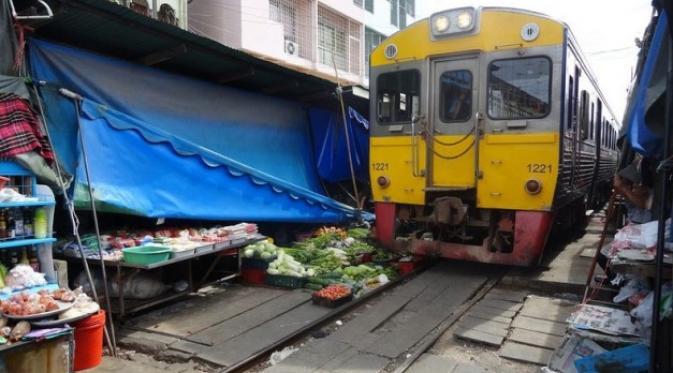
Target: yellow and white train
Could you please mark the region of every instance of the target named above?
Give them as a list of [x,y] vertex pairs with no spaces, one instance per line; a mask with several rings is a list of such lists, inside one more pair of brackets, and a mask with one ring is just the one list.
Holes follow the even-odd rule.
[[371,128],[370,151],[370,174],[376,210],[376,226],[378,239],[388,245],[405,243],[413,253],[484,262],[526,266],[538,263],[553,222],[572,222],[589,207],[603,202],[606,198],[618,156],[616,142],[619,125],[606,102],[588,65],[567,25],[543,14],[511,8],[485,7],[453,9],[437,13],[387,38],[372,52],[370,71]]

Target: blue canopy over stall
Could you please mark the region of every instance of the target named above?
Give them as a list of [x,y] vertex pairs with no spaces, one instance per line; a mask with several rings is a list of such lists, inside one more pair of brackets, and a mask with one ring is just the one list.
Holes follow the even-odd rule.
[[630,99],[625,120],[626,137],[631,147],[638,152],[646,156],[656,157],[662,152],[664,122],[663,101],[665,97],[668,50],[668,41],[670,37],[668,33],[667,14],[663,11],[658,18],[654,32],[641,73]]
[[[357,210],[324,196],[314,159],[307,109],[299,103],[225,87],[60,45],[34,39],[29,42],[30,67],[33,79],[47,82],[40,90],[44,100],[49,132],[63,167],[75,176],[74,203],[84,207],[87,201],[86,184],[81,161],[82,153],[78,143],[78,119],[89,159],[94,196],[101,211],[122,212],[148,217],[307,222],[337,222],[356,218]],[[72,101],[58,94],[58,88],[66,88],[85,97],[78,114]]]

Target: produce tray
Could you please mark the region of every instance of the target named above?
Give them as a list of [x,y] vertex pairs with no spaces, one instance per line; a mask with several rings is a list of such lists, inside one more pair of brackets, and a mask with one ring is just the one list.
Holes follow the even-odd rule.
[[354,297],[352,291],[350,294],[341,298],[335,300],[331,300],[319,296],[314,293],[312,295],[312,300],[314,304],[326,307],[332,308],[336,308],[341,306],[351,301]]
[[195,253],[197,254],[201,254],[203,253],[212,251],[214,248],[214,244],[210,243],[203,246],[198,247],[195,249]]
[[130,264],[147,265],[164,261],[169,259],[172,253],[172,250],[166,246],[151,244],[153,245],[135,246],[137,247],[126,248],[122,249],[123,255],[123,261]]
[[226,241],[222,241],[214,243],[214,250],[220,250],[225,248],[231,246],[231,241],[229,240],[224,240]]
[[192,255],[195,253],[195,249],[188,249],[190,250],[173,251],[171,257],[172,258],[179,258]]
[[267,270],[270,262],[276,259],[276,257],[274,256],[267,261],[263,259],[259,258],[243,258],[242,261],[242,267],[244,268],[259,269]]
[[266,274],[266,284],[272,286],[288,288],[297,289],[303,287],[307,280],[305,278],[301,278],[289,276],[281,275],[274,275]]
[[71,308],[74,304],[74,302],[63,302],[57,300],[56,302],[59,307],[58,309],[41,313],[29,315],[14,315],[6,313],[1,313],[7,318],[17,320],[29,320],[40,319],[48,317],[62,313],[66,311]]

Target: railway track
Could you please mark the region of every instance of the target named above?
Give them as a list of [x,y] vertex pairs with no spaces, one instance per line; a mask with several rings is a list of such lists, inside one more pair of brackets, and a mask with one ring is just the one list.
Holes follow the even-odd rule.
[[[455,262],[440,262],[416,274],[412,278],[400,281],[370,294],[365,297],[314,322],[257,352],[241,363],[227,367],[222,372],[248,371],[281,372],[303,372],[340,370],[385,371],[403,372],[413,361],[431,346],[437,338],[461,316],[497,282],[506,271],[502,268],[478,264]],[[297,349],[293,354],[274,366],[269,366],[270,353],[289,347]],[[341,325],[336,325],[337,318]]]

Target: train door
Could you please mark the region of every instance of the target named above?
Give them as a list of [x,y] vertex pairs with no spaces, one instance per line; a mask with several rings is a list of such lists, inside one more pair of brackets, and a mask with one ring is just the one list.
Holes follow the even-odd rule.
[[476,149],[477,145],[475,137],[477,130],[477,123],[479,63],[478,55],[468,58],[440,60],[431,61],[430,101],[429,120],[426,141],[429,176],[428,181],[428,190],[457,190],[474,188],[476,184]]

